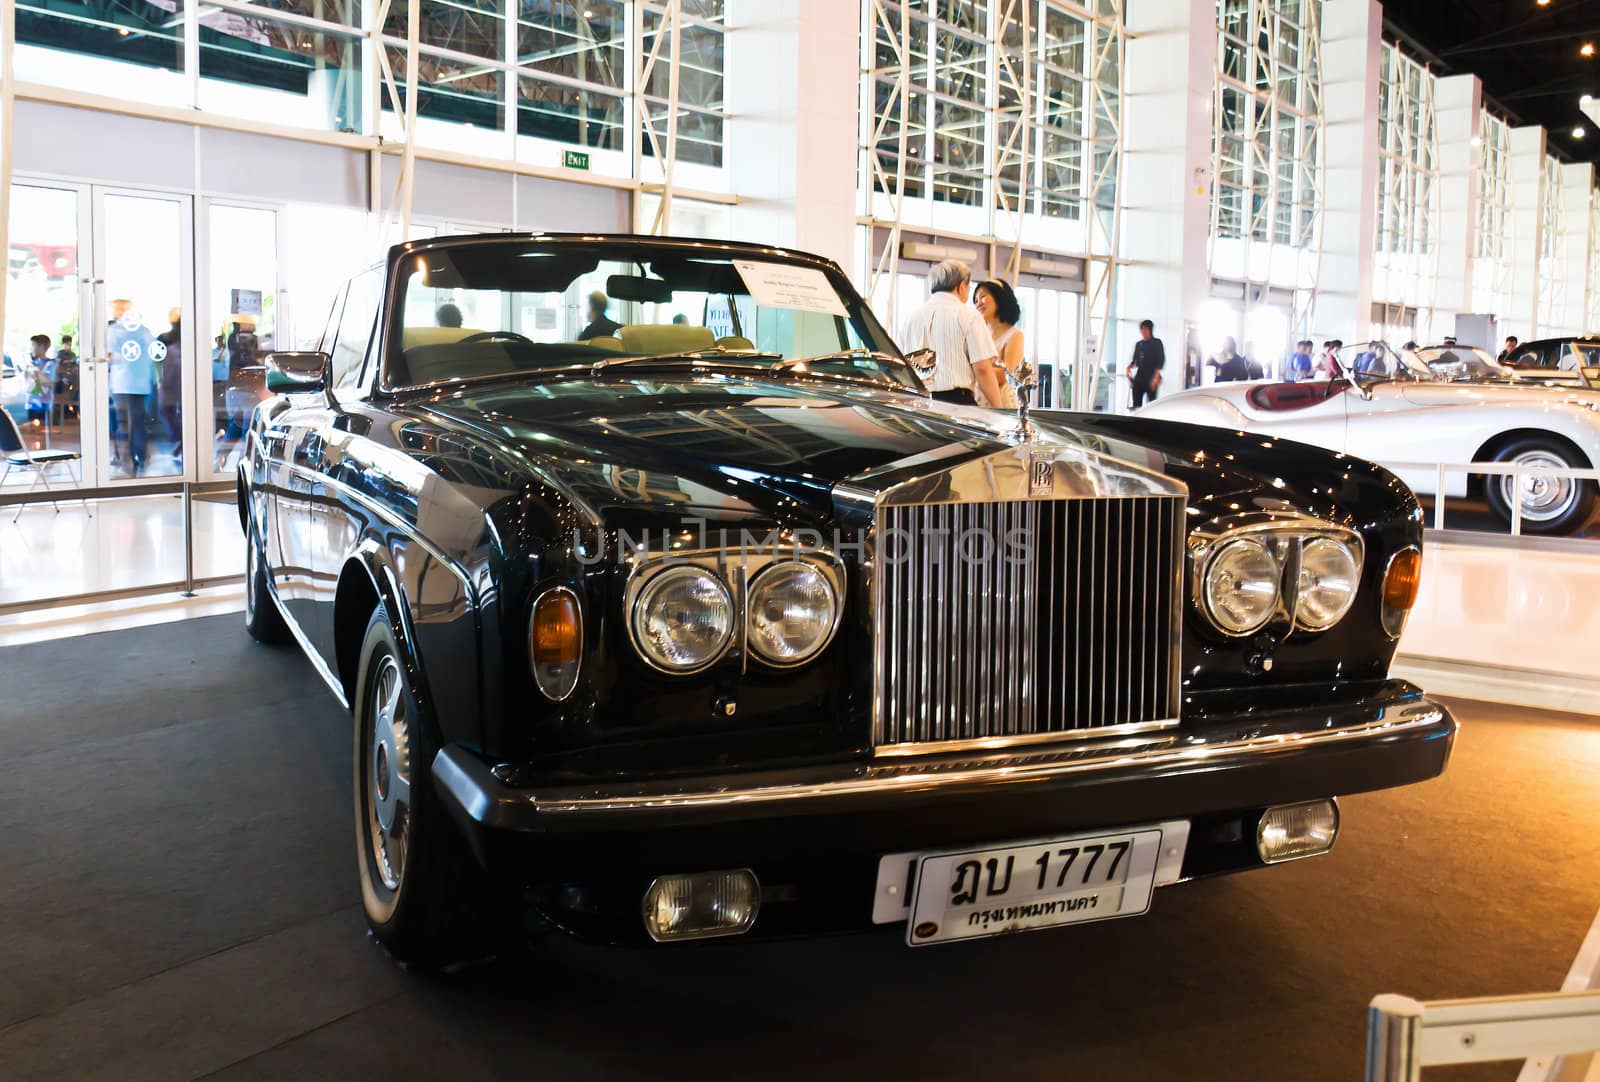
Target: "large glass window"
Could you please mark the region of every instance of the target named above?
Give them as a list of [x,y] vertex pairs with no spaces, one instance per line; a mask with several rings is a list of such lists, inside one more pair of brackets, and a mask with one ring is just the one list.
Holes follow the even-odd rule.
[[1001,220],[1020,214],[1073,221],[1082,220],[1086,205],[1112,209],[1116,197],[1121,99],[1120,76],[1122,41],[1120,0],[1101,0],[1092,6],[1049,0],[942,0],[864,2],[864,90],[872,100],[872,115],[863,117],[862,142],[867,170],[861,178],[864,200],[870,205],[878,194],[979,208],[998,234]]
[[1219,68],[1214,139],[1217,167],[1213,193],[1213,235],[1311,248],[1315,242],[1319,207],[1321,116],[1320,31],[1321,0],[1218,0]]
[[[563,145],[606,152],[575,166],[620,176],[664,155],[676,67],[677,160],[716,170],[724,165],[725,23],[722,0],[687,0],[675,6],[660,0],[393,0],[380,27],[363,28],[372,10],[355,0],[217,0],[200,6],[177,0],[121,0],[109,5],[70,0],[22,0],[17,9],[17,74],[22,79],[120,99],[188,107],[279,125],[399,138],[405,109],[407,41],[413,5],[418,19],[417,142],[476,154],[563,164]],[[198,40],[198,63],[185,67],[185,39],[191,28]],[[377,116],[366,106],[367,88],[379,85]]]

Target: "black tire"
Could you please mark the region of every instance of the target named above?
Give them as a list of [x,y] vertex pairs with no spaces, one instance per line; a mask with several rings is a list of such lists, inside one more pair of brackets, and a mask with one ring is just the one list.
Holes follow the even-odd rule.
[[[1597,488],[1592,480],[1525,478],[1520,492],[1513,488],[1513,477],[1485,476],[1485,492],[1490,509],[1508,528],[1512,519],[1512,500],[1520,497],[1522,504],[1521,530],[1525,534],[1569,534],[1582,527],[1593,515]],[[1588,468],[1589,464],[1583,461],[1568,447],[1555,439],[1532,436],[1512,440],[1494,455],[1497,462],[1572,468]]]
[[[410,967],[433,973],[484,953],[491,922],[480,918],[492,901],[487,880],[434,792],[429,769],[434,754],[386,610],[379,604],[369,620],[361,647],[353,710],[356,849],[364,909],[372,934],[397,960]],[[389,726],[386,739],[378,739],[380,723]]]
[[246,546],[247,550],[245,627],[250,636],[257,642],[273,645],[287,643],[291,638],[291,634],[274,598],[269,593],[266,562],[257,530],[246,524]]

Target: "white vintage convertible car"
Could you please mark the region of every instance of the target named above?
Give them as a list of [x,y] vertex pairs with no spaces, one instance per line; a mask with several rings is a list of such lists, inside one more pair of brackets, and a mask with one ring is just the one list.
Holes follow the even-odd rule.
[[[1389,466],[1419,494],[1437,494],[1437,469],[1405,464],[1496,462],[1541,467],[1590,469],[1600,461],[1600,392],[1574,386],[1454,381],[1431,368],[1413,353],[1375,343],[1345,347],[1340,356],[1342,371],[1338,378],[1295,382],[1233,382],[1213,384],[1165,396],[1141,410],[1139,415],[1259,432],[1342,451]],[[1445,496],[1483,495],[1496,515],[1509,524],[1513,502],[1520,503],[1522,529],[1529,533],[1570,533],[1586,524],[1594,511],[1596,482],[1542,474],[1523,475],[1519,484],[1510,476],[1472,477],[1458,471],[1446,473]]]

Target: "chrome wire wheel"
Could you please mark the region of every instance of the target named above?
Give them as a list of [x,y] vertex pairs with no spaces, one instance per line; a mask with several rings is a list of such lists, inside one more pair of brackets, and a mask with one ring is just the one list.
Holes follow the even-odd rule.
[[[1534,476],[1524,475],[1519,478],[1508,475],[1498,480],[1505,505],[1519,504],[1522,520],[1536,524],[1550,522],[1561,518],[1570,512],[1579,498],[1579,483],[1569,477]],[[1530,450],[1518,454],[1509,459],[1510,464],[1527,467],[1571,468],[1570,464],[1552,450]]]
[[411,737],[412,710],[398,662],[392,654],[385,654],[373,675],[369,694],[366,698],[364,784],[366,814],[372,870],[385,889],[397,894],[403,881],[410,838],[412,800]]

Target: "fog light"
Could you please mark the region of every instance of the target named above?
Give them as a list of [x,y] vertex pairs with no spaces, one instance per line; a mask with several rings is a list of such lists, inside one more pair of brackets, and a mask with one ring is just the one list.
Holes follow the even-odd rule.
[[753,924],[760,906],[760,889],[756,876],[749,870],[726,871],[658,877],[649,887],[643,899],[643,915],[647,933],[657,942],[736,935],[747,932]]
[[1257,846],[1260,857],[1267,865],[1325,854],[1333,848],[1339,829],[1339,814],[1337,804],[1332,798],[1268,808],[1263,815],[1257,830]]

